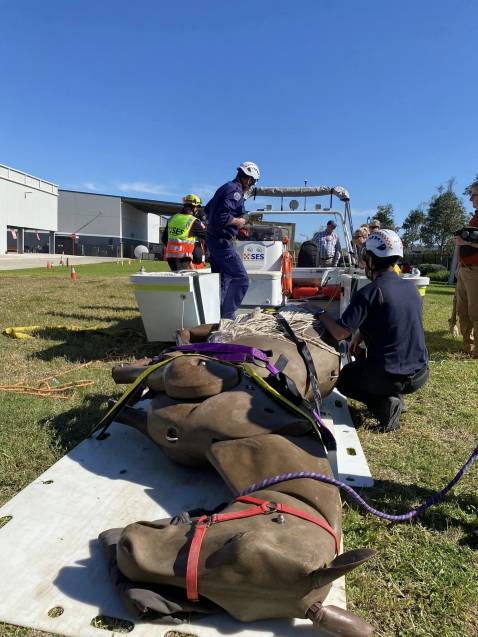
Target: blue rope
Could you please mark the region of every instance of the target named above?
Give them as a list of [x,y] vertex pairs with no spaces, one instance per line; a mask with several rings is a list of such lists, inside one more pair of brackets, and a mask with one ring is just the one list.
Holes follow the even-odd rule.
[[368,512],[380,518],[394,522],[401,522],[408,521],[437,503],[442,500],[445,496],[470,468],[478,455],[478,445],[467,461],[461,468],[454,477],[442,490],[435,494],[423,504],[401,515],[394,515],[383,512],[376,509],[370,505],[353,489],[348,485],[340,481],[320,473],[304,471],[280,474],[266,479],[258,483],[252,485],[238,494],[240,497],[269,487],[279,483],[291,480],[307,478],[333,485],[344,491],[350,495]]

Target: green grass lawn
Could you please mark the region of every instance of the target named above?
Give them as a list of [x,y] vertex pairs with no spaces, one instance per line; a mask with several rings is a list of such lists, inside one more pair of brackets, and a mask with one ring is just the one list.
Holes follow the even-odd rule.
[[[138,262],[111,263],[77,266],[78,281],[70,281],[67,268],[0,271],[0,331],[6,327],[36,325],[42,327],[31,340],[19,340],[0,335],[0,386],[20,383],[35,387],[42,379],[53,377],[56,388],[67,382],[89,380],[95,384],[74,390],[66,401],[0,392],[0,506],[76,445],[106,411],[106,400],[122,392],[111,380],[111,367],[117,360],[128,361],[159,352],[160,344],[147,344],[128,276],[138,271]],[[464,637],[478,634],[478,561],[471,534],[478,529],[477,465],[473,467],[445,500],[412,523],[393,525],[361,513],[354,504],[344,503],[344,537],[346,549],[365,546],[376,547],[380,553],[364,567],[347,576],[348,607],[372,622],[379,637]],[[429,287],[424,301],[424,322],[431,360],[431,381],[417,393],[407,398],[409,410],[402,418],[402,428],[396,433],[380,434],[359,404],[352,409],[375,481],[375,488],[363,490],[362,495],[378,508],[399,513],[416,506],[445,485],[470,454],[478,439],[477,397],[478,393],[478,363],[460,353],[460,342],[447,335],[447,321],[451,311],[453,290],[440,283]],[[36,637],[40,632],[0,624],[1,636]],[[163,262],[144,262],[147,272],[164,266]]]

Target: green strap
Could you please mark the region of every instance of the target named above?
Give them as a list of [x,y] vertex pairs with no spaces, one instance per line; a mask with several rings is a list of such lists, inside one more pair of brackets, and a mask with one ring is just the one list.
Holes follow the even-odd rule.
[[273,396],[277,401],[304,418],[310,423],[313,430],[317,433],[321,440],[322,437],[317,423],[313,417],[308,414],[286,398],[266,382],[266,380],[254,372],[252,368],[247,363],[242,363],[242,367],[247,374],[264,390]]
[[169,358],[156,364],[147,367],[145,371],[140,374],[128,387],[117,402],[112,406],[99,422],[93,428],[90,433],[90,436],[98,430],[103,427],[102,433],[104,433],[115,417],[127,402],[130,397],[143,382],[152,372],[169,363],[173,360],[173,358]]

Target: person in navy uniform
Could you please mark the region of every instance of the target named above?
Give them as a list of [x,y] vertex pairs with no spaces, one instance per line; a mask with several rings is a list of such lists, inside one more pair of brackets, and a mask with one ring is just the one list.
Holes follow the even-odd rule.
[[352,337],[348,352],[356,356],[361,340],[365,342],[367,349],[366,357],[361,357],[343,367],[340,372],[336,387],[345,396],[365,403],[378,420],[382,430],[388,432],[398,429],[400,425],[399,418],[405,407],[403,395],[415,392],[427,382],[429,374],[428,357],[422,323],[422,300],[413,282],[397,276],[393,267],[403,255],[403,246],[400,238],[393,230],[377,230],[367,238],[363,253],[366,275],[372,282],[356,292],[338,322],[323,309],[316,313],[320,321],[328,332],[338,341]]
[[235,250],[232,241],[236,236],[245,223],[244,195],[249,191],[260,177],[259,167],[253,162],[245,162],[238,166],[236,177],[219,188],[205,207],[205,211],[208,219],[206,237],[206,244],[210,255],[209,259],[212,272],[220,273],[221,287],[221,318],[233,319],[236,317],[236,311],[243,299],[249,286],[249,279],[241,259]]

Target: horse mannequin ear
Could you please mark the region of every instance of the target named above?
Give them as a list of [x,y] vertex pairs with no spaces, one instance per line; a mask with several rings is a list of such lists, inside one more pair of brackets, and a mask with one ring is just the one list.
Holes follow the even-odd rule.
[[378,552],[373,549],[364,549],[353,550],[343,553],[335,558],[332,562],[325,567],[317,569],[314,574],[314,583],[316,588],[320,588],[329,584],[336,579],[346,574],[367,561]]

